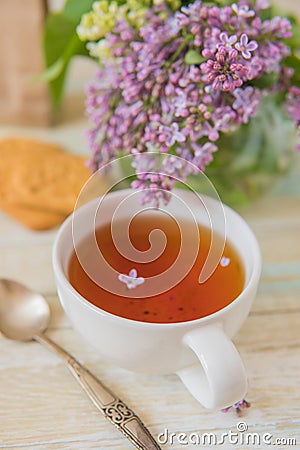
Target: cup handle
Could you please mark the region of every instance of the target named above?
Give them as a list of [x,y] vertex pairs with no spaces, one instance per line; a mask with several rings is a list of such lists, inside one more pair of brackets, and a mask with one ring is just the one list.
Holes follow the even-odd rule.
[[200,362],[176,372],[177,374],[191,394],[205,407],[209,409],[221,409],[232,405],[240,400],[244,397],[247,390],[247,378],[245,369],[240,356],[235,346],[225,333],[221,324],[212,324],[189,332],[184,336],[183,341],[197,356]]

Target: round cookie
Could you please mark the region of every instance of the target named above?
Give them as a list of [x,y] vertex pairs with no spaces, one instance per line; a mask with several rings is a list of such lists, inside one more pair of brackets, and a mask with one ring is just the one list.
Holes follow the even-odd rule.
[[[91,175],[90,171],[86,166],[86,158],[68,153],[58,146],[53,144],[25,138],[7,138],[0,141],[0,175],[1,179],[0,190],[0,208],[5,212],[28,227],[38,230],[50,228],[62,222],[73,210],[78,196],[82,188]],[[106,184],[104,180],[99,180],[97,187],[97,194],[105,193]]]

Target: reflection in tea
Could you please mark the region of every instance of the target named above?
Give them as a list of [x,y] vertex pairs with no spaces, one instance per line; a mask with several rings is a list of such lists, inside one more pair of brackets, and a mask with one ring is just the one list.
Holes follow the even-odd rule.
[[[137,262],[130,258],[130,254],[122,255],[115,246],[112,236],[110,223],[105,223],[95,230],[96,239],[99,249],[107,262],[118,274],[114,283],[122,284],[123,296],[109,292],[101,287],[101,274],[99,270],[99,281],[93,281],[84,270],[81,263],[89,260],[92,248],[95,244],[94,235],[87,236],[72,254],[69,265],[69,279],[74,288],[88,301],[98,307],[115,315],[138,321],[160,323],[170,323],[188,321],[207,316],[223,308],[234,300],[243,291],[244,281],[244,269],[239,256],[234,247],[229,242],[225,243],[223,256],[212,275],[203,283],[198,283],[198,278],[210,248],[211,242],[211,231],[199,224],[199,246],[195,261],[193,265],[183,280],[174,283],[172,288],[155,296],[142,298],[144,289],[148,279],[165,271],[174,263],[181,249],[181,234],[183,226],[188,236],[194,234],[189,232],[189,228],[196,225],[187,221],[180,225],[171,217],[165,214],[146,214],[138,214],[131,221],[129,229],[130,242],[137,250],[146,252],[149,248],[149,234],[156,229],[162,230],[166,238],[166,247],[160,256],[151,262]],[[115,226],[114,232],[125,239],[127,227],[127,222],[120,220]],[[184,252],[192,252],[198,244],[191,238],[185,247]],[[135,298],[128,294],[135,290],[139,293],[141,298]],[[80,253],[80,262],[76,255]]]

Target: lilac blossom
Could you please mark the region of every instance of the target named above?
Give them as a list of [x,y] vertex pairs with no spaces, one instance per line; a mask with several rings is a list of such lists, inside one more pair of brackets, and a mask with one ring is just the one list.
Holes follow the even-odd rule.
[[220,33],[220,37],[221,45],[227,49],[229,49],[231,50],[233,45],[235,44],[237,40],[237,36],[235,34],[230,36],[225,32],[221,32],[223,33]]
[[277,17],[273,17],[271,20],[267,20],[262,24],[261,31],[263,33],[269,33],[274,35],[279,38],[290,38],[292,34],[292,29],[290,21],[286,18],[282,18],[278,16],[275,16]]
[[233,3],[232,5],[232,9],[237,16],[241,18],[247,18],[247,19],[252,17],[255,15],[255,11],[251,9],[250,8],[248,4],[239,4]]
[[286,113],[295,124],[296,126],[298,131],[299,141],[297,145],[297,150],[299,150],[300,152],[300,88],[296,87],[292,86],[294,87],[291,87],[288,93],[285,105],[284,105]]
[[204,171],[205,167],[213,160],[213,153],[217,151],[218,147],[214,144],[210,142],[206,142],[204,145],[200,145],[195,143],[191,144],[194,151],[194,156],[191,162],[198,168],[202,171]]
[[256,0],[255,9],[256,12],[270,8],[271,5],[269,1],[267,0]]
[[173,146],[176,142],[183,143],[186,139],[186,138],[183,134],[183,133],[179,131],[179,128],[178,123],[174,122],[169,127],[165,125],[161,125],[159,129],[160,134],[159,137],[159,141],[161,142],[165,142],[165,144],[169,147]]
[[231,262],[230,258],[229,258],[225,256],[223,256],[220,261],[220,263],[221,267],[225,267],[229,266],[230,262]]
[[224,91],[232,91],[237,87],[241,86],[246,78],[247,68],[239,62],[237,50],[220,46],[214,55],[209,49],[204,49],[202,53],[204,57],[210,58],[206,62],[201,64],[201,68],[204,74],[208,74],[203,79],[207,84],[211,84],[213,89],[218,90],[220,89]]
[[[289,20],[277,17],[265,21],[258,13],[269,6],[267,0],[257,0],[255,8],[252,2],[243,0],[230,6],[219,7],[206,4],[197,0],[173,13],[165,3],[148,8],[142,27],[136,27],[125,17],[119,17],[113,30],[105,35],[105,48],[109,49],[113,58],[104,61],[87,90],[86,111],[92,125],[88,133],[89,144],[92,151],[91,168],[96,170],[124,153],[133,154],[133,165],[137,179],[132,182],[132,188],[145,190],[144,203],[151,202],[158,207],[160,201],[167,202],[176,179],[184,180],[196,169],[203,171],[210,164],[218,150],[218,141],[222,134],[235,130],[243,123],[247,123],[256,113],[262,98],[266,95],[280,90],[285,93],[290,87],[292,69],[284,68],[283,61],[289,53],[289,48],[282,40],[291,36],[291,25]],[[286,111],[299,128],[300,93],[290,88],[287,98]],[[255,82],[261,82],[267,74],[272,74],[274,81],[266,87],[257,88]],[[190,53],[196,61],[188,62]],[[154,155],[166,155],[162,159]],[[179,162],[173,155],[180,156]]]
[[243,409],[246,409],[250,407],[252,405],[245,399],[243,399],[237,402],[233,405],[222,409],[221,411],[223,412],[227,412],[231,410],[232,408],[239,414],[241,413]]
[[137,272],[134,268],[129,271],[129,275],[125,274],[119,274],[118,276],[118,280],[125,284],[126,284],[127,288],[131,290],[144,283],[145,279],[142,277],[137,277]]
[[250,53],[257,49],[258,45],[256,41],[253,41],[255,40],[249,42],[249,38],[248,38],[247,34],[243,33],[240,38],[240,42],[235,43],[235,48],[240,52],[241,52],[243,57],[246,59],[250,59],[252,55]]
[[262,92],[251,86],[249,86],[244,89],[239,89],[241,88],[236,89],[233,93],[235,99],[232,105],[233,109],[236,110],[243,123],[248,123],[250,117],[254,116],[257,110],[262,97]]

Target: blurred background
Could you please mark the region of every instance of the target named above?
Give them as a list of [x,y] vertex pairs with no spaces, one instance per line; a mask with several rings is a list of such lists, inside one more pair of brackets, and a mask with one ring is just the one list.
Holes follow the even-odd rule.
[[[0,0],[0,27],[1,31],[0,50],[0,136],[14,130],[6,127],[14,125],[19,126],[46,128],[54,126],[48,89],[46,83],[33,83],[32,78],[42,72],[44,63],[41,45],[44,21],[47,10],[56,11],[62,7],[64,0],[12,0]],[[94,72],[94,63],[86,58],[79,57],[72,60],[60,114],[56,123],[56,131],[64,125],[68,131],[68,124],[73,123],[76,130],[76,122],[84,120],[84,87],[87,80],[91,79]],[[274,2],[285,11],[300,13],[300,2],[292,0],[274,0]],[[82,146],[82,151],[86,151],[86,143],[77,133],[74,142],[78,139],[75,150]],[[40,130],[36,130],[37,135],[43,134]],[[26,129],[21,131],[26,133]]]

